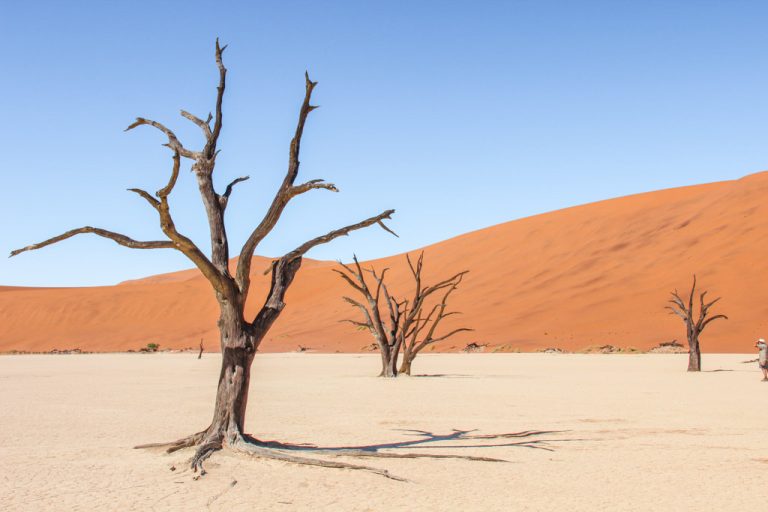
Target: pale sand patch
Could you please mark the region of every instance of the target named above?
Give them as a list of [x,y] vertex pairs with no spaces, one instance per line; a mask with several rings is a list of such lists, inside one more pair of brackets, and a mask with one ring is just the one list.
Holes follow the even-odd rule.
[[[175,439],[208,425],[219,367],[219,355],[207,354],[198,362],[196,354],[106,355],[0,357],[0,507],[4,510],[580,510],[763,510],[768,502],[768,383],[762,383],[755,364],[741,364],[749,355],[703,355],[705,370],[733,370],[687,374],[685,355],[467,354],[420,355],[414,371],[444,377],[376,379],[378,355],[261,354],[256,358],[247,429],[259,438],[332,447],[407,442],[417,438],[400,429],[415,429],[440,434],[476,429],[478,435],[536,430],[566,431],[520,439],[426,443],[426,447],[394,449],[497,457],[512,461],[506,464],[449,460],[363,460],[410,480],[406,484],[363,472],[297,466],[217,452],[208,463],[209,474],[196,482],[185,468],[191,449],[170,455],[130,449],[134,444]],[[500,444],[541,439],[553,452],[519,446],[475,447],[482,443]]]

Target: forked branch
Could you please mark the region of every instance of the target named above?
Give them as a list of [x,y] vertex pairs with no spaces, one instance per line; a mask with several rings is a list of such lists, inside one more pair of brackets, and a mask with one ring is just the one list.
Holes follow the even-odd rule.
[[[299,160],[301,141],[307,117],[310,112],[316,108],[310,104],[312,93],[317,83],[310,80],[308,74],[305,72],[305,96],[300,108],[298,120],[294,136],[290,143],[288,168],[284,179],[264,217],[251,233],[240,251],[236,274],[236,283],[242,293],[246,293],[250,285],[250,274],[251,260],[258,245],[273,229],[290,199],[298,195],[294,189],[294,183],[297,178],[300,164]],[[321,180],[315,180],[304,185],[318,184]],[[318,186],[314,188],[331,188]]]
[[135,121],[124,130],[129,131],[139,126],[145,125],[154,127],[164,133],[168,139],[168,143],[164,144],[176,153],[177,151],[180,155],[190,159],[196,160],[200,155],[198,152],[190,151],[183,146],[173,131],[164,126],[163,124],[149,119],[138,117]]
[[264,330],[269,328],[285,306],[284,301],[285,294],[301,264],[303,255],[314,247],[327,243],[339,237],[348,235],[350,232],[362,229],[390,218],[395,210],[388,210],[380,214],[360,222],[333,231],[308,241],[291,251],[272,263],[270,291],[264,305],[256,316],[251,324],[253,328]]

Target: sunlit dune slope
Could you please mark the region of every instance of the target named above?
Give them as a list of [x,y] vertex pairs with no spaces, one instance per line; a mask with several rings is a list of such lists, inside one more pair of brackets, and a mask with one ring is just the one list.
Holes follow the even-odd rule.
[[[548,213],[479,230],[424,248],[427,282],[464,269],[471,271],[450,304],[463,314],[446,319],[446,329],[461,324],[475,329],[444,342],[439,350],[457,350],[472,341],[507,350],[558,347],[570,350],[605,344],[646,349],[665,341],[684,338],[683,324],[663,309],[671,289],[688,290],[693,272],[712,296],[723,296],[717,308],[731,319],[712,323],[702,337],[703,350],[714,352],[749,352],[756,336],[768,337],[768,171],[737,180],[635,195]],[[0,351],[20,350],[37,351],[78,347],[84,350],[103,351],[137,349],[152,341],[166,348],[196,347],[203,337],[207,349],[217,349],[216,303],[206,281],[192,269],[106,287],[80,288],[34,288],[0,287]],[[306,260],[286,298],[287,307],[260,348],[264,351],[294,350],[300,345],[323,351],[359,351],[372,342],[371,336],[339,320],[357,315],[340,297],[352,291],[331,271],[335,263]],[[411,290],[404,255],[364,263],[379,268],[390,267],[390,288],[394,293]],[[262,274],[270,259],[260,258],[253,266],[255,283],[248,309],[252,315],[267,291],[268,281]]]

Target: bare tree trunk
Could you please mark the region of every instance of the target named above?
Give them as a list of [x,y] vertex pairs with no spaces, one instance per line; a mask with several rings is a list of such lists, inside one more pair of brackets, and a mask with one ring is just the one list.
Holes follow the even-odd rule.
[[218,383],[217,395],[212,423],[208,430],[208,437],[217,438],[220,442],[224,440],[231,444],[237,441],[244,431],[244,416],[247,405],[251,365],[253,361],[254,354],[242,348],[225,348],[222,357],[222,365]]
[[232,307],[227,303],[223,303],[219,323],[221,341],[222,361],[212,422],[206,432],[202,445],[211,445],[217,449],[223,444],[233,444],[240,440],[244,432],[245,412],[247,406],[251,367],[259,341],[240,317],[236,307]]
[[397,363],[399,350],[397,351],[393,350],[388,344],[384,343],[380,348],[382,363],[382,369],[378,377],[393,378],[397,377]]
[[694,331],[689,332],[689,360],[688,367],[687,371],[692,372],[697,372],[701,371],[701,357],[700,346],[698,340],[698,334]]
[[403,373],[409,376],[411,375],[411,370],[412,358],[410,353],[404,353],[403,360],[399,371],[402,375]]
[[412,348],[409,344],[405,343],[403,350],[403,357],[402,362],[400,366],[399,372],[402,374],[411,375],[411,366],[416,354],[412,349]]
[[397,364],[399,356],[399,350],[395,349],[390,350],[389,359],[386,368],[384,377],[397,377],[398,373]]

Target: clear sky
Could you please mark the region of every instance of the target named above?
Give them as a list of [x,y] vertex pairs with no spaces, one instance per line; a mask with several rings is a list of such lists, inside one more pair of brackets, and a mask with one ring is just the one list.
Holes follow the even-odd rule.
[[[340,195],[320,191],[297,198],[257,253],[276,256],[309,238],[393,207],[398,210],[391,224],[399,240],[374,227],[315,250],[308,257],[323,259],[371,258],[402,252],[470,231],[533,214],[633,193],[740,177],[768,167],[768,1],[634,1],[293,1],[5,2],[1,9],[0,138],[3,147],[0,249],[2,253],[85,224],[112,229],[143,240],[161,237],[153,209],[125,188],[159,189],[167,180],[170,158],[160,133],[150,128],[122,131],[137,116],[151,117],[175,129],[188,148],[201,143],[197,129],[177,114],[183,108],[204,117],[213,106],[217,76],[212,52],[216,35],[227,45],[228,89],[216,181],[219,186],[244,173],[252,177],[234,193],[228,212],[231,246],[238,247],[261,217],[285,171],[288,147],[302,95],[305,68],[318,83],[315,102],[322,107],[311,114],[302,146],[301,180],[322,177],[339,185]],[[169,250],[135,251],[88,234],[47,248],[0,261],[0,285],[68,286],[106,284],[192,266],[179,254]],[[192,176],[185,170],[171,200],[178,226],[207,247],[207,227]]]

